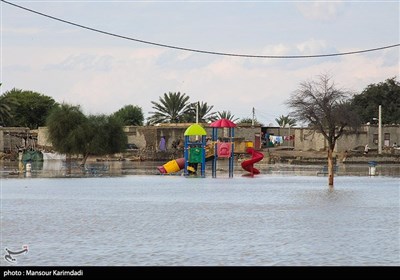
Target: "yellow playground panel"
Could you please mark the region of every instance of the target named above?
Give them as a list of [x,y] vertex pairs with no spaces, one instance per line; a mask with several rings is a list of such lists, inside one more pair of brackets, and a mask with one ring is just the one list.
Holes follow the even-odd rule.
[[246,141],[242,139],[235,139],[234,142],[234,153],[238,154],[242,153],[246,153],[246,149],[249,147],[253,147],[253,142],[251,141]]

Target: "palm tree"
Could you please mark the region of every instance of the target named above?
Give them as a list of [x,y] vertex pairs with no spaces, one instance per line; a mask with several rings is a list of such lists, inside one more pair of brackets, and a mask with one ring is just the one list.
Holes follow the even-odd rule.
[[[5,126],[7,125],[8,120],[10,120],[13,116],[12,112],[12,108],[13,106],[17,106],[19,104],[14,98],[10,97],[9,97],[5,94],[4,94],[0,96],[0,125]],[[1,83],[0,85],[1,87]]]
[[281,128],[286,127],[292,127],[296,125],[296,120],[292,118],[289,117],[289,115],[283,116],[285,115],[281,115],[280,117],[275,119],[275,120]]
[[198,106],[198,121],[201,123],[207,123],[216,120],[216,112],[209,112],[213,109],[214,105],[208,106],[207,102],[196,102],[194,103],[189,104],[187,113],[185,116],[185,121],[188,122],[195,122],[196,120],[196,106]]
[[[10,115],[11,108],[6,103],[4,99],[4,96],[0,96],[0,125],[4,125],[5,123],[5,121],[4,120],[9,117],[11,117],[11,113]],[[1,87],[2,83],[0,83],[0,87]]]
[[188,111],[189,100],[189,96],[186,96],[185,93],[181,94],[180,92],[168,93],[164,93],[163,97],[159,97],[159,102],[151,101],[153,105],[152,108],[157,110],[149,113],[153,115],[148,118],[148,124],[165,123],[178,123],[184,121],[184,116]]
[[0,125],[4,126],[5,124],[6,119],[10,118],[12,117],[11,113],[11,109],[9,105],[7,103],[4,97],[5,96],[0,96]]
[[229,121],[235,122],[239,120],[239,118],[235,118],[235,117],[229,110],[227,111],[218,111],[217,114],[216,120],[225,118],[226,119],[231,120]]

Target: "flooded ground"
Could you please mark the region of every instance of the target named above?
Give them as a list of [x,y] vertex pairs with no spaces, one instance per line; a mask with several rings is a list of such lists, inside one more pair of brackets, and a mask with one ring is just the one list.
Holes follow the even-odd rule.
[[[224,178],[186,178],[182,176],[156,176],[148,175],[108,177],[70,178],[1,178],[1,220],[2,249],[19,250],[25,245],[29,247],[29,253],[15,256],[18,265],[61,266],[125,266],[148,265],[231,266],[342,265],[347,266],[400,265],[400,241],[399,181],[397,177],[337,176],[334,190],[328,190],[326,177],[262,174],[253,178],[237,176],[232,179]],[[1,265],[12,265],[2,257]]]
[[[29,247],[29,253],[14,256],[18,265],[27,266],[177,266],[277,266],[296,265],[337,266],[400,266],[400,204],[399,165],[377,165],[376,176],[369,176],[369,165],[338,165],[334,189],[327,188],[327,178],[319,173],[323,166],[309,165],[281,165],[255,164],[262,172],[253,178],[241,176],[246,173],[236,162],[234,178],[228,179],[227,162],[218,163],[217,178],[211,178],[211,167],[207,166],[206,178],[186,178],[182,176],[159,176],[156,167],[165,162],[90,162],[83,169],[76,162],[68,166],[61,161],[46,161],[32,167],[31,172],[13,173],[20,168],[17,163],[2,163],[0,183],[1,193],[1,249],[5,254],[5,248],[16,251]],[[14,265],[3,255],[0,262],[1,266]]]

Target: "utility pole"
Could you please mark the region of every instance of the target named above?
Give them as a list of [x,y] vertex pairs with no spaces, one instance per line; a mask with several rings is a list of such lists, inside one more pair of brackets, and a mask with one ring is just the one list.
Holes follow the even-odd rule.
[[255,119],[255,109],[253,106],[252,111],[252,127],[254,127]]
[[[198,124],[199,120],[199,102],[200,101],[196,102],[196,124]],[[199,135],[195,135],[197,136],[195,138],[197,142],[199,139]]]
[[381,105],[379,105],[378,120],[378,154],[382,154],[382,112]]
[[196,124],[198,124],[199,120],[199,102],[196,102]]

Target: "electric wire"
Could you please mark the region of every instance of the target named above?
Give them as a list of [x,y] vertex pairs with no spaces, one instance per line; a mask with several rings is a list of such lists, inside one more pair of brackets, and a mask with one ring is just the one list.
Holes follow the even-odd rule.
[[189,48],[148,41],[105,31],[87,26],[76,23],[56,17],[21,6],[4,0],[0,0],[1,2],[32,13],[74,26],[95,32],[110,36],[145,44],[166,48],[178,50],[212,55],[249,58],[277,59],[292,59],[315,58],[329,57],[340,56],[358,54],[382,50],[396,47],[400,47],[400,43],[375,48],[360,50],[345,52],[332,53],[326,54],[304,55],[261,55],[243,54],[211,51]]

